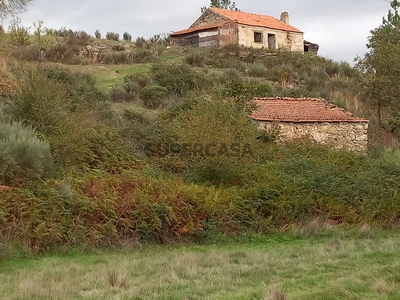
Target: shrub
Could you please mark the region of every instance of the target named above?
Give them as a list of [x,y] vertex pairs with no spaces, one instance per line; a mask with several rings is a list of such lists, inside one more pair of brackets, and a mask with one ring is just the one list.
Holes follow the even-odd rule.
[[101,34],[100,30],[97,29],[95,32],[95,36],[97,39],[101,39]]
[[129,59],[134,63],[149,63],[156,62],[158,58],[157,59],[157,54],[153,51],[149,49],[139,48],[141,49],[133,50],[129,53]]
[[[256,137],[257,133],[256,126],[244,111],[241,106],[234,102],[228,102],[214,98],[213,100],[200,99],[196,102],[189,101],[187,108],[180,110],[172,122],[170,130],[175,133],[175,140],[168,150],[167,154],[171,155],[182,160],[190,167],[187,173],[188,179],[197,182],[207,182],[213,184],[236,184],[242,180],[243,170],[239,171],[241,162],[248,162],[254,159],[253,152],[257,143]],[[181,103],[180,107],[183,108]]]
[[212,84],[205,75],[201,73],[195,71],[185,64],[175,64],[171,65],[163,64],[154,64],[151,70],[151,74],[154,81],[159,85],[163,86],[167,88],[169,92],[182,96],[186,94],[190,91],[197,91],[202,90],[210,86]]
[[62,168],[68,168],[73,167],[77,169],[88,167],[95,167],[128,155],[125,151],[124,144],[112,129],[105,126],[100,120],[101,108],[100,101],[105,98],[94,86],[93,78],[88,75],[71,74],[68,70],[64,72],[59,69],[33,69],[24,69],[24,76],[19,80],[20,92],[9,101],[8,112],[12,119],[33,125],[40,135],[50,142],[51,150],[59,172],[62,172]]
[[111,32],[107,32],[106,34],[106,38],[107,40],[111,40],[118,41],[119,39],[119,33]]
[[228,59],[222,66],[225,68],[231,69],[235,69],[240,72],[242,73],[246,71],[247,67],[245,63],[238,59],[236,59],[230,58],[232,59]]
[[110,100],[113,102],[118,102],[131,101],[135,99],[138,95],[140,88],[137,83],[131,82],[127,82],[120,86],[113,86],[110,92]]
[[97,105],[105,100],[104,94],[99,91],[96,87],[96,79],[93,75],[89,73],[79,72],[72,72],[67,69],[55,67],[51,67],[49,68],[45,68],[44,71],[49,79],[53,79],[63,85],[66,90],[66,96],[68,99],[69,103],[68,107],[70,111],[83,111],[84,109],[88,109],[93,110]]
[[193,66],[201,67],[204,65],[205,61],[205,53],[198,51],[191,51],[185,58],[185,62]]
[[123,102],[125,101],[129,101],[130,99],[129,95],[126,92],[123,87],[119,86],[116,86],[112,87],[109,93],[110,97],[110,101],[117,103]]
[[11,48],[13,52],[13,55],[21,59],[27,58],[26,57],[26,48],[29,44],[30,46],[29,36],[29,32],[28,28],[23,27],[19,22],[12,22],[10,26],[9,27],[7,38],[7,42],[8,44]]
[[248,72],[247,72],[249,76],[258,77],[268,77],[269,75],[269,71],[263,64],[259,63],[251,63],[253,64],[248,64]]
[[144,106],[147,108],[154,109],[160,106],[162,102],[163,98],[165,98],[168,94],[168,90],[166,87],[155,85],[150,85],[145,87],[140,91],[139,96],[144,102]]
[[139,48],[143,48],[146,44],[146,40],[142,37],[138,37],[135,42],[135,45]]
[[126,52],[108,52],[104,57],[102,61],[105,63],[110,64],[124,64],[128,62],[128,53]]
[[111,48],[112,50],[117,51],[125,51],[125,46],[119,43],[120,44],[112,45]]
[[50,175],[53,169],[53,163],[50,151],[50,146],[48,142],[39,139],[35,130],[30,126],[25,126],[20,122],[6,122],[0,117],[0,125],[2,129],[0,133],[0,184],[6,184],[13,180],[31,180],[39,178],[43,176]]
[[129,42],[133,41],[132,40],[132,38],[131,34],[127,33],[129,32],[124,32],[123,35],[123,40]]
[[223,76],[226,78],[235,78],[237,79],[241,77],[241,76],[240,72],[236,69],[226,69],[225,71],[224,69]]
[[145,74],[141,74],[133,73],[135,74],[130,74],[125,76],[124,79],[124,83],[132,82],[138,84],[140,88],[142,88],[149,84],[151,80],[150,76],[149,76]]

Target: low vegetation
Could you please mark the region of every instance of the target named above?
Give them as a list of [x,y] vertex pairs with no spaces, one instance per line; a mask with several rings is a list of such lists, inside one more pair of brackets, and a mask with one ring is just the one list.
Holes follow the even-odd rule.
[[400,297],[398,269],[400,265],[394,258],[399,256],[399,233],[371,229],[365,226],[358,229],[346,230],[329,229],[329,224],[313,221],[314,233],[310,236],[295,228],[286,233],[261,237],[248,235],[240,235],[236,239],[208,241],[213,244],[167,247],[154,246],[150,247],[135,245],[134,249],[125,249],[111,252],[97,251],[86,253],[79,251],[70,252],[63,255],[49,255],[39,258],[19,258],[1,262],[0,275],[0,294],[9,299],[46,299],[57,298],[62,293],[64,299],[103,299],[118,298],[141,299],[249,299],[266,300],[299,299],[396,299]]
[[[398,225],[400,214],[400,166],[398,150],[398,132],[382,125],[369,102],[363,100],[364,74],[347,63],[334,61],[313,55],[279,51],[273,55],[267,55],[261,50],[239,48],[234,46],[206,49],[167,48],[167,39],[159,36],[148,39],[138,38],[133,42],[126,31],[121,42],[117,33],[107,32],[105,41],[98,30],[93,38],[88,33],[64,29],[54,30],[44,28],[42,23],[36,24],[33,36],[16,22],[3,38],[5,58],[1,66],[1,123],[7,130],[0,137],[1,165],[0,182],[0,250],[20,249],[27,254],[85,246],[98,247],[156,243],[191,242],[210,238],[215,235],[267,234],[317,217],[337,225],[367,224],[371,226],[394,227]],[[251,98],[272,96],[322,97],[370,120],[370,152],[364,156],[315,145],[305,139],[285,144],[273,143],[278,131],[259,131],[248,115],[253,108]],[[104,54],[91,61],[90,51]]]

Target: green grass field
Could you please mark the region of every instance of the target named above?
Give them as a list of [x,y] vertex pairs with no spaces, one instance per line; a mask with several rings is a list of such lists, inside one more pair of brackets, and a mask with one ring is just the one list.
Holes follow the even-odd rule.
[[41,257],[3,259],[0,263],[0,299],[191,299],[266,299],[400,299],[400,231],[373,230],[369,228],[362,228],[351,230],[329,230],[318,235],[306,236],[307,230],[264,237],[242,236],[230,239],[221,240],[216,244],[210,242],[206,245],[174,246],[138,246],[130,249],[106,251],[97,250],[87,253],[76,251],[61,255],[48,255]]

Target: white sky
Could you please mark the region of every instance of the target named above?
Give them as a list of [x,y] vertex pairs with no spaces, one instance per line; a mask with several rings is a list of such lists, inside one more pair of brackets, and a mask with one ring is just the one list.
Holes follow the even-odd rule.
[[[128,0],[70,0],[66,1],[54,0],[34,0],[25,13],[19,14],[24,26],[28,27],[39,20],[43,21],[45,27],[59,29],[63,27],[70,28],[74,30],[83,30],[93,36],[95,30],[99,29],[104,37],[107,31],[118,32],[121,36],[126,31],[132,35],[133,41],[138,37],[149,38],[153,35],[186,29],[200,16],[200,7],[209,5],[210,0],[156,0],[150,1]],[[320,44],[319,55],[338,61],[347,61],[352,64],[354,58],[358,55],[362,56],[366,51],[367,38],[370,30],[379,26],[382,22],[382,17],[386,16],[390,6],[389,2],[384,0],[262,0],[236,0],[237,7],[242,11],[273,16],[279,19],[281,11],[289,11],[290,24],[303,31],[305,40]],[[7,28],[8,23],[4,21],[4,27]]]

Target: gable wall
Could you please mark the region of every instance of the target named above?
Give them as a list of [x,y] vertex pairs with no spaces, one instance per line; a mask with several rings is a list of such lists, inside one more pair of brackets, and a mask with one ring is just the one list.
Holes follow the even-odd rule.
[[207,25],[209,24],[213,24],[225,21],[229,20],[228,19],[219,15],[214,12],[210,10],[206,10],[189,28],[190,28]]
[[279,133],[277,141],[286,141],[296,139],[308,139],[322,145],[326,145],[336,149],[343,149],[356,152],[367,152],[368,138],[367,134],[368,126],[368,122],[361,122],[321,123],[300,123],[282,122],[278,123],[258,121],[258,125],[260,129],[264,129],[268,131],[273,130],[277,125],[279,129]]
[[[238,43],[243,46],[248,47],[270,49],[268,45],[268,34],[272,34],[275,35],[275,49],[282,49],[290,51],[298,51],[303,52],[304,50],[303,33],[289,32],[260,27],[257,27],[239,24],[238,29]],[[260,32],[262,35],[262,42],[254,42],[254,32]]]

